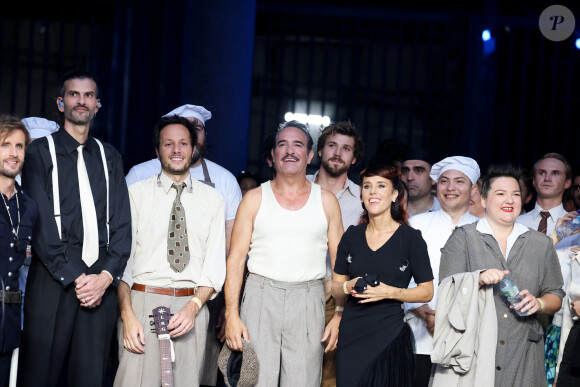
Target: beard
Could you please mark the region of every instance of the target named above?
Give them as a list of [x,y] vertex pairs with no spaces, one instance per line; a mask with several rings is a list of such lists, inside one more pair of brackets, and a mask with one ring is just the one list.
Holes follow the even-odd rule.
[[180,175],[185,173],[188,172],[191,164],[191,156],[189,156],[190,162],[187,162],[187,157],[185,160],[183,167],[179,168],[176,168],[172,166],[169,159],[165,160],[161,160],[162,168],[164,171],[170,174],[176,175]]
[[20,173],[22,168],[21,167],[17,170],[12,170],[1,167],[0,170],[0,176],[3,176],[8,178],[13,179]]
[[191,164],[193,164],[195,163],[203,157],[205,153],[205,144],[197,144],[192,157]]
[[91,121],[95,114],[94,110],[89,110],[87,115],[81,115],[75,114],[74,108],[69,108],[65,106],[64,116],[66,121],[68,121],[75,125],[85,125]]
[[349,170],[350,166],[345,163],[341,165],[331,165],[330,163],[330,159],[326,160],[322,160],[322,166],[323,168],[331,177],[336,178],[347,172]]

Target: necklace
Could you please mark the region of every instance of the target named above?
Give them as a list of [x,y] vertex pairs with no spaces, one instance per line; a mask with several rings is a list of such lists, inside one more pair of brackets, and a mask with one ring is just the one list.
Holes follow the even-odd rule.
[[18,250],[19,246],[19,240],[18,233],[19,235],[20,218],[19,201],[17,192],[14,193],[14,194],[16,198],[18,221],[16,228],[14,226],[10,211],[3,194],[1,194],[4,204],[5,207],[7,211],[10,223],[12,230],[13,233],[16,238],[16,247]]

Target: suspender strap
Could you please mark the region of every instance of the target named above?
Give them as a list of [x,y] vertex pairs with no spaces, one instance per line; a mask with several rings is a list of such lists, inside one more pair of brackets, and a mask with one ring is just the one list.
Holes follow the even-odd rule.
[[52,164],[52,179],[53,201],[55,222],[56,222],[59,238],[62,238],[61,227],[60,202],[59,185],[58,174],[58,170],[54,140],[53,141],[52,135],[47,136],[47,137]]
[[[53,167],[52,172],[52,183],[53,195],[54,215],[60,239],[62,238],[60,206],[60,200],[58,174],[58,170],[55,147],[54,141],[51,134],[47,138]],[[109,174],[103,145],[96,137],[95,140],[99,147],[102,160],[106,183],[106,216],[107,238],[107,249],[110,241],[110,228],[109,191],[110,191],[109,184]]]
[[109,177],[108,168],[105,155],[104,148],[102,144],[99,140],[95,138],[95,140],[99,146],[102,160],[106,183],[106,216],[107,238],[107,249],[110,241],[110,232],[109,228],[110,228],[109,205]]

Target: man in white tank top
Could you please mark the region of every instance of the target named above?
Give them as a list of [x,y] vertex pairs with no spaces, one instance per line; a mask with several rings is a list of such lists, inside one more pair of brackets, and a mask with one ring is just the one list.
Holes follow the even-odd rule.
[[[333,267],[336,256],[337,246],[343,232],[339,203],[334,195],[306,179],[306,168],[313,156],[312,139],[306,126],[296,121],[290,121],[281,125],[277,132],[272,155],[277,177],[246,193],[239,207],[234,226],[228,260],[225,289],[226,305],[226,343],[232,350],[242,350],[242,339],[252,343],[260,363],[258,386],[320,386],[323,352],[336,348],[338,329],[342,312],[337,311],[325,330],[325,300],[323,282],[326,270],[326,254],[328,249]],[[246,260],[248,255],[248,275],[242,299],[240,297]],[[328,340],[326,348],[323,343]]]

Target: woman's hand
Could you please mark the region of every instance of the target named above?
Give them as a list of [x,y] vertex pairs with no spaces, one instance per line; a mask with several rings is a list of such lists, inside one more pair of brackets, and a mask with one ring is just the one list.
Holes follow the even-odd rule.
[[396,288],[380,282],[378,286],[372,287],[369,285],[365,291],[360,293],[353,290],[350,293],[353,297],[362,299],[358,303],[365,303],[374,302],[386,299],[391,299],[396,298],[398,293],[402,293],[404,289]]
[[576,314],[576,315],[580,316],[580,300],[576,300],[576,301],[571,302],[571,305],[574,310]]
[[486,285],[492,285],[500,282],[505,276],[510,272],[506,270],[503,271],[498,269],[488,269],[480,273],[479,278],[479,287]]
[[527,316],[529,316],[539,311],[541,307],[540,303],[537,298],[530,293],[527,289],[520,291],[519,295],[523,297],[522,301],[519,303],[509,307],[512,309],[518,310]]

